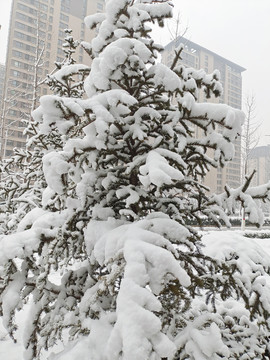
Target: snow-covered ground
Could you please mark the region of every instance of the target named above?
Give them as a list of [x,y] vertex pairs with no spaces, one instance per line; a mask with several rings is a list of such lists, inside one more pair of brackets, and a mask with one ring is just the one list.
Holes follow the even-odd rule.
[[[203,231],[203,241],[206,246],[205,251],[207,254],[220,257],[223,253],[227,252],[225,250],[231,247],[236,248],[242,252],[243,257],[248,256],[249,252],[249,247],[246,245],[254,242],[255,248],[262,248],[263,251],[270,256],[270,238],[262,239],[248,239],[243,237],[243,233],[240,231],[210,231]],[[23,330],[28,314],[29,308],[27,305],[24,310],[17,314],[17,318],[19,326],[16,335],[17,343],[14,343],[8,336],[0,319],[0,359],[11,360],[23,360],[23,354],[24,350],[23,343]],[[41,359],[43,360],[48,359],[49,353],[43,353]],[[59,347],[55,347],[52,351],[57,352],[61,350],[61,346],[59,343]],[[262,232],[265,233],[267,230],[261,230],[256,233]],[[254,231],[249,230],[246,232],[250,232],[254,233]],[[269,235],[270,237],[270,232],[268,229]]]

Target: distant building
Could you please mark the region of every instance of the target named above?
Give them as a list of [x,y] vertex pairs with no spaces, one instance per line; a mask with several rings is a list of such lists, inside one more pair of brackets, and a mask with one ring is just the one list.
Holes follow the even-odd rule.
[[[65,34],[64,29],[73,29],[73,39],[90,41],[95,32],[85,28],[84,21],[85,16],[91,14],[103,11],[105,4],[105,0],[13,0],[12,5],[10,23],[7,55],[6,62],[6,79],[5,90],[7,102],[5,117],[5,121],[1,136],[3,145],[1,155],[5,157],[11,155],[14,147],[21,147],[25,146],[25,139],[23,135],[24,125],[22,119],[29,118],[33,96],[34,68],[37,56],[44,51],[41,61],[42,65],[38,70],[38,76],[39,80],[45,79],[47,74],[51,72],[55,67],[54,62],[64,60],[64,54],[62,48],[64,41]],[[79,63],[90,64],[89,57],[81,47],[74,56]],[[50,91],[45,84],[38,87],[38,96],[46,94]]]
[[1,113],[2,107],[4,95],[4,86],[5,70],[5,65],[1,63],[0,64],[0,115]]
[[[242,100],[242,72],[246,70],[242,67],[219,55],[183,37],[179,37],[179,38],[171,42],[166,46],[162,58],[162,62],[169,66],[171,65],[174,58],[174,49],[183,43],[184,48],[181,54],[182,60],[178,61],[188,67],[192,67],[196,69],[203,69],[208,73],[212,73],[215,69],[219,70],[223,89],[223,95],[219,98],[212,97],[208,100],[204,92],[200,92],[198,102],[225,103],[237,109],[241,109],[242,105],[241,98]],[[226,183],[232,188],[239,187],[241,180],[241,138],[239,137],[235,142],[235,157],[224,169],[218,168],[210,171],[204,180],[204,184],[210,187],[211,192],[219,193],[223,191]]]
[[256,186],[264,184],[270,181],[270,145],[266,146],[259,146],[253,149],[250,154],[248,162],[248,174],[250,174],[255,170],[257,171],[256,172],[253,177],[251,184],[251,186]]

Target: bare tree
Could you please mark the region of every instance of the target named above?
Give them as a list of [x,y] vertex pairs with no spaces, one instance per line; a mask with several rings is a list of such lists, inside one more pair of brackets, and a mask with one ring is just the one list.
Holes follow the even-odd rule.
[[168,31],[170,35],[170,40],[174,42],[174,48],[175,48],[174,52],[175,54],[174,59],[171,66],[171,69],[174,69],[181,57],[182,48],[178,46],[180,43],[181,37],[182,39],[187,32],[188,28],[187,24],[186,26],[182,26],[182,22],[180,12],[178,12],[176,16],[171,19],[169,19],[167,25]]
[[[33,77],[34,75],[33,84],[33,92],[31,108],[31,112],[36,108],[38,97],[38,88],[41,84],[38,74],[38,70],[43,66],[43,58],[45,47],[45,42],[42,43],[40,37],[40,30],[39,26],[40,20],[40,15],[38,15],[37,18],[37,30],[36,34],[37,38],[37,43],[35,55],[34,70],[34,72]],[[39,12],[40,14],[40,9]]]
[[245,102],[246,116],[246,120],[243,128],[242,137],[242,175],[243,181],[246,176],[248,172],[249,168],[249,164],[250,156],[252,151],[258,144],[260,137],[258,133],[258,130],[261,124],[256,122],[256,100],[254,95],[247,95]]
[[183,27],[182,26],[182,22],[180,12],[178,12],[176,16],[169,20],[167,26],[170,36],[170,40],[172,41],[177,39],[179,37],[183,37],[186,33],[188,29],[188,27],[187,25]]
[[22,97],[27,96],[27,94],[21,90],[21,83],[18,85],[14,88],[12,88],[12,93],[11,91],[9,95],[9,88],[8,84],[6,84],[5,91],[2,102],[1,115],[1,122],[0,135],[1,139],[0,144],[0,159],[4,158],[6,149],[8,134],[14,124],[21,120],[20,119],[16,119],[12,121],[7,124],[6,121],[9,111],[11,111],[17,104],[19,98]]
[[[245,104],[246,118],[242,134],[242,167],[241,171],[242,177],[242,183],[247,177],[249,172],[253,171],[253,175],[255,172],[255,170],[250,168],[249,164],[250,158],[252,151],[258,144],[260,137],[258,133],[258,130],[261,124],[256,122],[256,100],[254,94],[246,95]],[[242,218],[241,227],[244,232],[245,229],[245,210],[246,209],[242,208]]]

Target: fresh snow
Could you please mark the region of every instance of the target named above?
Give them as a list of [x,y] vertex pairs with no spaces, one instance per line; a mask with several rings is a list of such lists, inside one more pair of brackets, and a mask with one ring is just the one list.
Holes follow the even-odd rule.
[[[220,260],[224,260],[236,252],[240,257],[238,262],[243,272],[241,276],[250,284],[249,276],[256,272],[260,266],[259,261],[263,261],[265,265],[269,266],[270,260],[270,239],[251,239],[244,237],[242,231],[207,231],[202,233],[206,254]],[[110,319],[105,316],[98,322],[93,322],[92,326],[96,327],[96,334],[101,334],[94,339],[89,338],[83,339],[74,344],[63,353],[56,355],[63,348],[60,344],[51,350],[51,357],[46,352],[42,353],[41,359],[60,360],[73,360],[79,355],[81,360],[88,360],[92,353],[91,360],[100,360],[93,349],[104,346],[112,347],[111,359],[119,359],[113,355],[117,348],[117,342],[113,343],[114,336],[107,344],[111,330]],[[225,356],[229,353],[220,337],[220,333],[215,322],[207,329],[202,332],[198,330],[200,318],[189,325],[175,340],[178,345],[186,340],[186,352],[201,360],[211,360],[217,358],[212,356],[217,350]],[[149,319],[143,313],[141,319],[142,328],[131,330],[132,325],[128,325],[133,316],[140,316],[136,313],[132,314],[132,306],[138,301],[147,301],[150,307],[159,308],[159,304],[152,300],[149,292],[146,299],[144,290],[138,298],[137,289],[133,295],[134,284],[129,280],[123,290],[123,296],[120,300],[120,313],[122,305],[124,311],[119,320],[119,324],[114,331],[127,332],[132,338],[146,331],[151,332],[151,327],[158,326],[153,318]],[[19,322],[19,327],[15,334],[17,344],[12,342],[3,326],[0,325],[0,356],[6,360],[23,360],[23,329],[27,326],[30,313],[30,305],[16,315]],[[100,226],[89,228],[88,232],[101,232],[96,236],[105,244],[107,235],[114,242],[113,228],[117,225],[112,223],[109,227]],[[225,303],[232,317],[242,315],[243,319],[248,317],[248,313],[238,301]],[[136,273],[140,272],[139,268],[132,268],[139,253],[140,243],[135,248],[131,245],[130,269],[126,270],[130,277],[135,270],[135,281],[138,277]],[[266,306],[270,305],[270,297],[267,298],[268,291],[261,291],[266,285],[266,279],[262,278],[254,286],[257,291],[259,287]],[[98,255],[101,250],[96,250],[96,256],[102,261],[111,257],[111,250],[107,249],[105,253]],[[161,226],[159,219],[154,225],[159,227],[161,234],[163,229],[168,228],[166,222]],[[163,342],[162,337],[152,341],[157,345]],[[156,268],[162,271],[163,266],[168,267],[168,262]],[[58,277],[56,273],[52,281],[58,284]],[[162,348],[173,349],[169,343]],[[120,239],[118,252],[123,245]],[[131,235],[136,237],[137,233],[132,230]],[[116,232],[115,240],[116,242],[120,233]],[[152,260],[158,263],[160,259],[156,258]],[[175,237],[177,237],[177,229],[175,229]],[[151,259],[151,251],[149,247],[149,255]],[[127,308],[126,301],[131,307]],[[125,316],[125,309],[129,309]],[[17,301],[12,298],[8,301]],[[130,345],[132,350],[135,344]],[[148,322],[150,327],[145,327]],[[141,347],[139,342],[136,346]],[[142,273],[141,282],[144,275]],[[131,354],[129,359],[133,359]],[[265,231],[261,230],[258,234]],[[110,248],[114,245],[109,244]]]
[[[197,103],[200,89],[208,96],[219,96],[222,90],[218,71],[208,75],[203,70],[186,69],[175,61],[175,67],[170,69],[156,62],[162,46],[154,43],[149,34],[150,22],[163,25],[166,18],[172,15],[172,3],[167,0],[106,0],[106,13],[87,17],[85,25],[98,31],[91,44],[82,44],[92,60],[91,68],[75,64],[72,55],[77,46],[69,30],[65,45],[66,59],[46,81],[55,95],[41,96],[39,108],[32,112],[33,121],[29,122],[26,132],[31,137],[26,150],[21,148],[3,170],[4,179],[1,183],[0,193],[3,198],[1,222],[0,249],[1,305],[4,312],[2,319],[6,331],[18,337],[18,346],[25,345],[24,360],[42,357],[60,360],[73,359],[78,356],[83,360],[154,360],[180,358],[195,360],[212,360],[240,358],[244,360],[256,360],[267,348],[267,314],[270,309],[269,282],[269,258],[255,240],[246,239],[238,232],[211,232],[204,234],[205,256],[199,236],[194,228],[188,224],[202,216],[229,224],[228,214],[234,213],[238,201],[244,204],[250,220],[262,226],[263,216],[258,200],[269,201],[270,183],[258,189],[248,189],[249,179],[237,189],[224,188],[224,193],[210,196],[202,181],[211,167],[225,166],[234,156],[234,141],[240,136],[244,113],[227,105]],[[22,308],[23,319],[16,333],[16,321]],[[13,175],[16,166],[23,171]],[[204,135],[196,138],[197,128]],[[48,347],[50,355],[44,352]]]

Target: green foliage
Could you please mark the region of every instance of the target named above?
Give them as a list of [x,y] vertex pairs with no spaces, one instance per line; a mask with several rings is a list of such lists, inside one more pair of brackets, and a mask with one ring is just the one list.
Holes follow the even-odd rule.
[[268,231],[264,231],[266,232],[260,231],[254,232],[248,231],[250,232],[246,232],[245,231],[244,236],[248,238],[266,239],[270,238],[270,232]]

